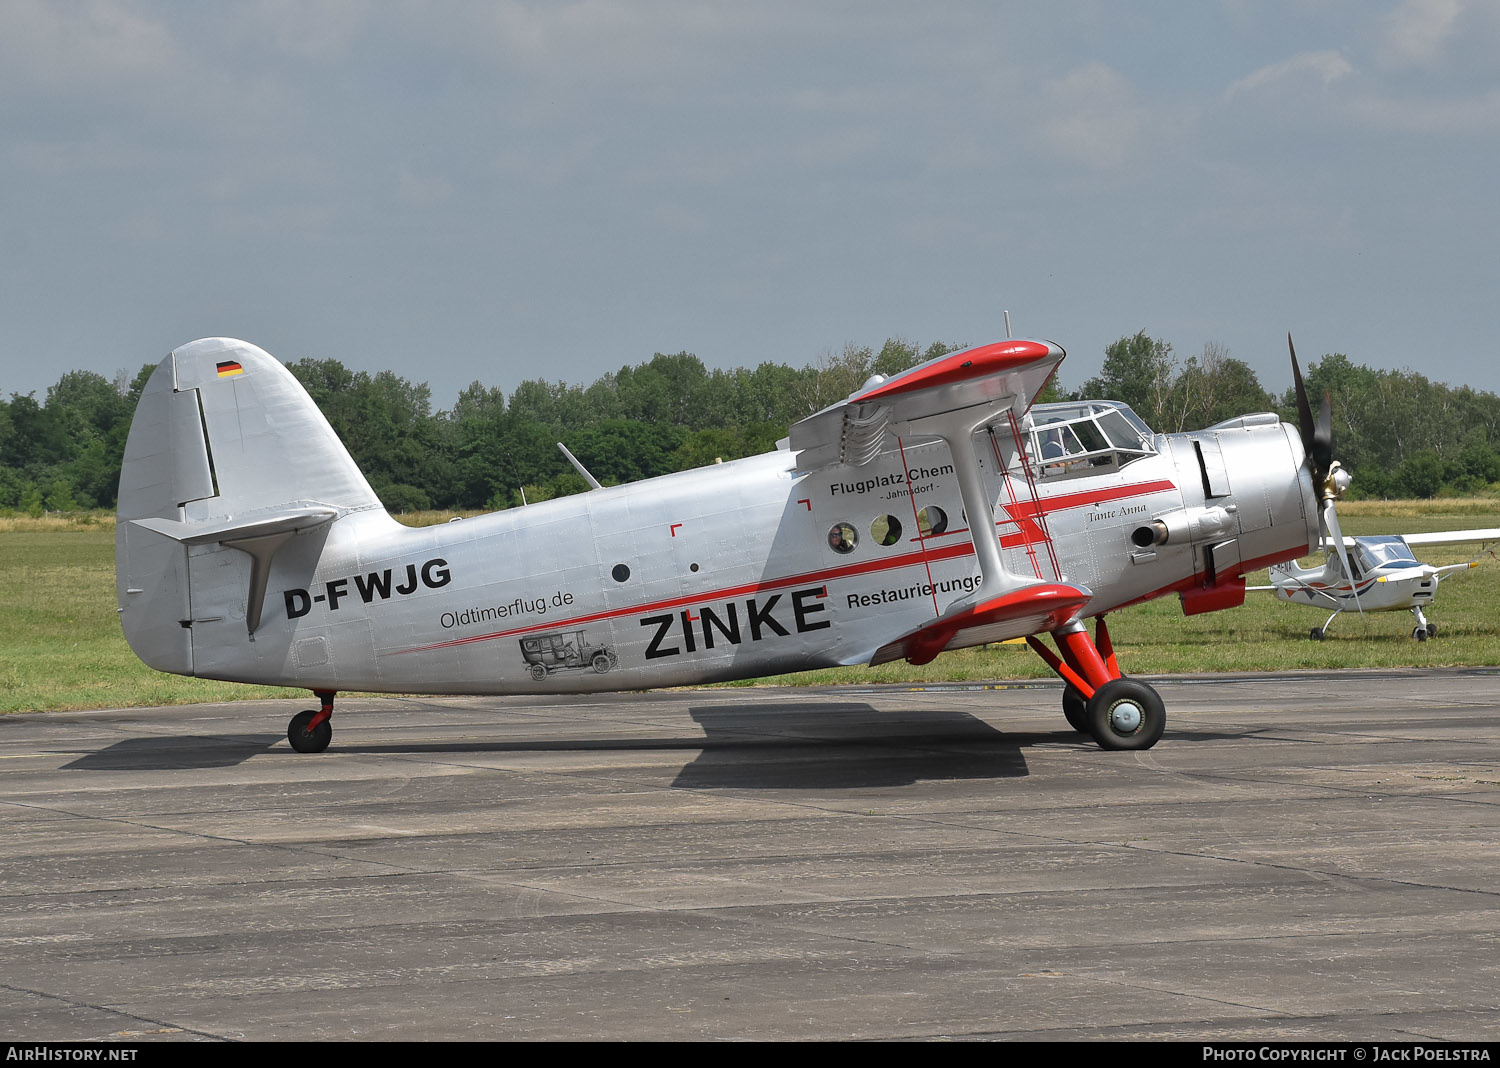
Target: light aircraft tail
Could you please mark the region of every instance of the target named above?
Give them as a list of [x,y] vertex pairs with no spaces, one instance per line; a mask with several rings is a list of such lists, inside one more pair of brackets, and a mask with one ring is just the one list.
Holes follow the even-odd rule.
[[117,518],[117,587],[122,624],[133,651],[153,669],[195,675],[195,639],[202,657],[206,634],[195,637],[195,627],[213,633],[218,646],[235,630],[242,645],[258,628],[273,557],[314,566],[330,523],[351,512],[384,508],[317,406],[287,369],[257,346],[228,338],[209,338],[185,345],[168,354],[149,379],[134,415],[123,459]]

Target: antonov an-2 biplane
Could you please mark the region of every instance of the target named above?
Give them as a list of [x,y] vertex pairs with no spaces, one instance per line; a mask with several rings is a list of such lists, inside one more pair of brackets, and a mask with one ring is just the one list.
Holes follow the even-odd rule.
[[298,752],[326,749],[337,690],[483,695],[631,690],[769,675],[826,666],[930,661],[941,652],[1024,636],[1065,682],[1066,719],[1106,749],[1148,749],[1162,736],[1166,712],[1155,690],[1121,673],[1104,619],[1109,611],[1173,592],[1189,615],[1242,604],[1246,572],[1307,554],[1324,526],[1339,538],[1333,504],[1348,479],[1331,457],[1327,400],[1315,425],[1297,370],[1300,429],[1263,412],[1190,434],[1156,435],[1126,405],[1105,401],[1031,406],[1065,355],[1050,341],[1008,340],[942,356],[891,377],[874,376],[847,399],[797,422],[775,452],[423,529],[393,521],[308,394],[277,360],[246,342],[213,337],[176,348],[149,378],[130,430],[119,487],[117,591],[125,636],[142,661],[164,672],[311,689],[321,706],[293,717],[287,736]]

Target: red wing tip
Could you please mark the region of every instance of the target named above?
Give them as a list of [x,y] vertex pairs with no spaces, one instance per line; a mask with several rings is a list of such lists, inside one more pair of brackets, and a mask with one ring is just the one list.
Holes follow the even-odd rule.
[[1059,347],[1045,341],[1023,340],[1006,340],[955,352],[896,376],[853,399],[867,400],[925,389],[1023,367],[1050,356],[1061,359],[1065,352]]

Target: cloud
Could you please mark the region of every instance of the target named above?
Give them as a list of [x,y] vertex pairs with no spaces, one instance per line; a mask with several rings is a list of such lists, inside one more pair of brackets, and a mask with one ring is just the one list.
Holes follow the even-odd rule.
[[1151,121],[1149,111],[1137,101],[1135,90],[1129,81],[1106,64],[1094,62],[1076,68],[1065,76],[1046,85],[1041,102],[1044,112],[1037,131],[1041,141],[1060,156],[1099,170],[1120,168],[1131,155]]
[[1446,44],[1453,35],[1465,6],[1463,0],[1403,0],[1400,4],[1381,20],[1379,38],[1376,45],[1376,55],[1384,65],[1395,68],[1428,66],[1440,58]]
[[403,166],[398,172],[397,177],[399,196],[404,203],[414,207],[430,207],[448,200],[453,194],[452,184],[444,177],[432,175],[420,175]]
[[1352,74],[1354,69],[1339,51],[1326,50],[1302,53],[1280,62],[1263,67],[1230,85],[1224,94],[1226,99],[1267,89],[1300,84],[1310,79],[1320,82],[1324,88]]
[[80,4],[62,4],[39,0],[10,0],[5,6],[0,48],[0,82],[88,91],[127,78],[137,78],[154,70],[165,71],[178,59],[178,50],[164,22],[140,15],[130,6],[110,0],[93,0]]
[[1476,96],[1444,99],[1402,99],[1389,96],[1359,96],[1346,105],[1349,116],[1365,127],[1382,132],[1416,135],[1459,135],[1467,137],[1492,136],[1500,132],[1500,87]]
[[272,53],[322,62],[337,62],[345,59],[355,36],[368,20],[370,5],[362,0],[255,0],[254,4],[242,1],[225,11],[245,38],[270,45]]

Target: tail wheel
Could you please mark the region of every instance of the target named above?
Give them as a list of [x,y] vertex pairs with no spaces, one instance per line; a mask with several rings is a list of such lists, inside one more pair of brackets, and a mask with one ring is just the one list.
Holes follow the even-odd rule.
[[1071,685],[1066,685],[1062,700],[1063,713],[1069,725],[1079,733],[1087,734],[1091,731],[1087,708],[1088,703],[1080,691]]
[[1165,708],[1159,694],[1149,685],[1127,677],[1110,681],[1099,688],[1086,705],[1090,732],[1099,746],[1107,750],[1142,750],[1151,748],[1161,737],[1165,724]]
[[318,710],[306,710],[293,717],[288,725],[288,740],[294,750],[301,753],[316,753],[324,751],[330,744],[332,732],[331,721],[326,718],[316,727],[309,729],[309,725],[318,714]]

